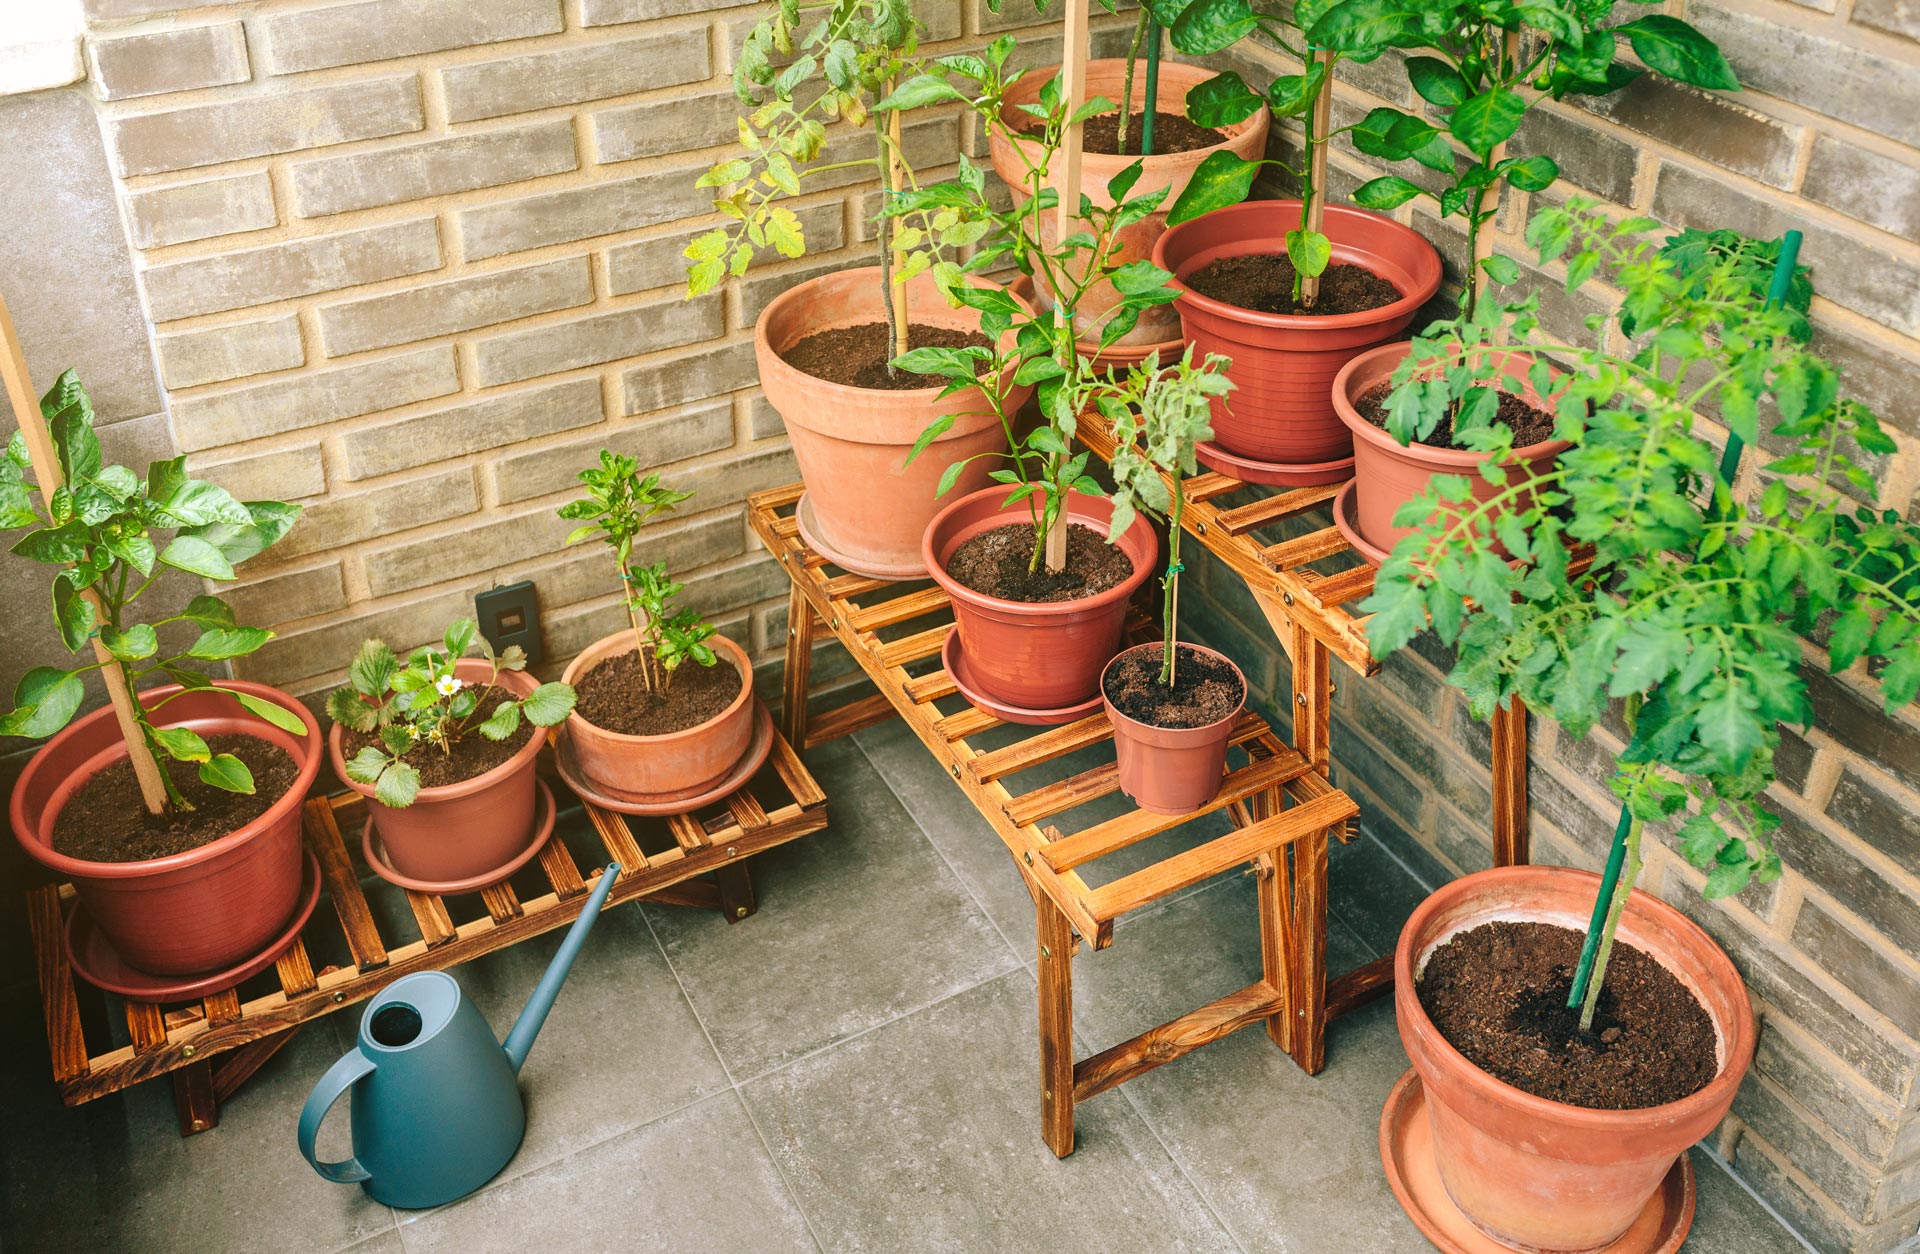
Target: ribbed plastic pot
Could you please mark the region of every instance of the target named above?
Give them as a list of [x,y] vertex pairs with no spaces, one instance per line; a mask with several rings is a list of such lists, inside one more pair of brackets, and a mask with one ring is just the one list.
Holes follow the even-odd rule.
[[[286,928],[298,901],[304,873],[300,810],[324,759],[318,723],[299,701],[275,688],[239,680],[221,680],[219,685],[273,702],[298,716],[307,730],[300,736],[276,727],[211,689],[191,691],[161,707],[160,726],[189,728],[204,738],[239,733],[272,743],[287,752],[299,770],[293,785],[265,813],[231,833],[195,849],[157,859],[118,863],[90,862],[66,856],[52,849],[52,833],[60,810],[87,779],[128,756],[111,708],[104,707],[78,720],[48,741],[31,759],[13,789],[9,818],[17,841],[29,856],[59,877],[73,881],[81,903],[126,964],[156,975],[190,975],[223,970],[254,956]],[[139,699],[149,710],[180,688],[172,684],[143,691]]]
[[[1175,815],[1191,813],[1211,801],[1221,786],[1231,732],[1244,706],[1246,684],[1244,675],[1231,660],[1211,649],[1182,643],[1178,646],[1215,658],[1231,667],[1241,687],[1242,701],[1232,712],[1215,723],[1193,728],[1162,727],[1137,720],[1116,709],[1106,695],[1104,670],[1102,677],[1102,703],[1114,731],[1119,787],[1141,809],[1160,814]],[[1162,646],[1155,642],[1124,651],[1108,663],[1107,670],[1134,653],[1151,650],[1157,659]]]
[[[612,794],[657,795],[707,787],[719,782],[744,757],[753,733],[753,665],[744,650],[724,636],[713,636],[709,642],[722,659],[716,665],[732,664],[743,680],[741,691],[726,709],[705,722],[679,731],[660,735],[629,735],[608,731],[589,722],[576,708],[564,723],[568,746],[581,773],[598,789]],[[598,640],[574,658],[563,673],[563,682],[577,686],[581,677],[606,658],[634,651],[633,633],[622,631]]]
[[[1143,162],[1142,174],[1128,194],[1130,200],[1164,187],[1168,189],[1159,211],[1121,230],[1110,265],[1117,266],[1150,258],[1166,226],[1166,214],[1182,194],[1200,164],[1212,153],[1229,150],[1247,161],[1263,156],[1271,117],[1264,105],[1251,117],[1221,129],[1229,136],[1224,142],[1201,149],[1140,157],[1087,152],[1082,154],[1082,189],[1098,208],[1112,207],[1106,188],[1111,179],[1136,161]],[[991,161],[1019,205],[1033,194],[1028,162],[1039,163],[1043,147],[1036,139],[1007,140],[996,131],[989,136]],[[1185,116],[1188,90],[1214,76],[1216,71],[1169,61],[1161,63],[1156,91],[1156,111]],[[1180,317],[1171,305],[1143,310],[1135,327],[1116,342],[1114,348],[1140,350],[1180,339]],[[1083,296],[1075,312],[1078,337],[1097,345],[1105,315],[1120,299],[1110,283],[1100,283]],[[1087,63],[1086,98],[1103,97],[1118,102],[1125,88],[1125,60],[1104,58]],[[1059,65],[1030,72],[1006,95],[1009,109],[1037,102],[1043,86],[1059,73]],[[1058,238],[1057,214],[1043,214],[1040,225],[1042,242],[1051,248]],[[1137,67],[1128,109],[1141,109],[1145,100],[1145,73]],[[1052,292],[1041,290],[1040,305],[1052,309]],[[1010,121],[1027,116],[1016,112]],[[1118,358],[1109,364],[1128,364]],[[1025,151],[1025,162],[1015,150]]]
[[1706,933],[1673,908],[1637,890],[1630,895],[1617,940],[1642,951],[1672,973],[1700,1000],[1717,1030],[1719,1071],[1704,1088],[1679,1101],[1637,1110],[1602,1110],[1572,1106],[1528,1094],[1481,1071],[1445,1041],[1419,1004],[1415,980],[1433,950],[1456,933],[1494,921],[1545,922],[1584,931],[1600,879],[1590,872],[1557,867],[1523,866],[1492,869],[1455,880],[1431,894],[1409,919],[1396,946],[1394,996],[1400,1039],[1425,1089],[1438,1171],[1452,1200],[1485,1234],[1516,1248],[1543,1251],[1591,1251],[1607,1246],[1628,1229],[1680,1154],[1719,1126],[1751,1062],[1756,1036],[1752,1007],[1737,969]]
[[[812,334],[843,327],[886,322],[879,268],[867,267],[832,273],[798,284],[771,301],[755,324],[755,353],[763,392],[785,423],[807,492],[807,506],[820,542],[843,559],[847,569],[890,579],[919,575],[920,539],[940,502],[935,490],[949,464],[991,452],[1005,442],[1004,432],[985,395],[977,390],[942,398],[939,386],[894,391],[859,388],[814,377],[788,364],[781,354]],[[928,274],[904,285],[911,319],[923,325],[978,331],[978,311],[951,308]],[[908,465],[905,459],[923,430],[943,415],[956,415],[955,424]],[[993,462],[981,457],[962,471],[957,490],[972,490],[985,484]],[[1032,389],[1013,386],[1006,397],[1009,412],[1017,411]]]
[[1324,316],[1262,313],[1233,306],[1186,288],[1186,277],[1219,258],[1285,251],[1285,232],[1297,226],[1301,205],[1296,201],[1247,201],[1175,226],[1162,236],[1153,254],[1154,263],[1173,274],[1183,293],[1174,306],[1197,356],[1216,352],[1232,358],[1227,374],[1237,385],[1228,402],[1217,399],[1213,405],[1215,442],[1233,454],[1267,463],[1298,465],[1340,460],[1352,454],[1352,439],[1334,411],[1333,383],[1340,369],[1357,354],[1400,335],[1441,284],[1441,265],[1433,246],[1409,228],[1376,213],[1340,205],[1326,206],[1324,229],[1332,244],[1332,263],[1356,264],[1389,281],[1402,294],[1399,300],[1376,310]]
[[[410,880],[443,883],[469,880],[510,863],[525,850],[535,831],[536,782],[535,763],[547,734],[540,728],[509,760],[477,776],[456,783],[422,788],[411,806],[396,809],[374,800],[374,788],[347,778],[343,730],[337,723],[329,731],[328,748],[333,770],[348,787],[367,799],[368,811],[392,869]],[[518,699],[531,693],[539,682],[526,672],[502,671],[496,684]],[[464,659],[456,663],[455,675],[470,685],[485,685],[493,669],[483,659]]]
[[[1120,648],[1129,600],[1151,572],[1159,548],[1151,525],[1141,516],[1123,532],[1117,545],[1133,565],[1132,574],[1120,584],[1092,597],[1047,603],[1016,602],[988,596],[961,585],[946,573],[946,562],[960,545],[984,531],[1030,520],[1026,503],[1002,507],[1009,489],[998,484],[958,500],[935,516],[924,538],[924,556],[932,577],[951,598],[957,630],[974,682],[997,700],[1021,709],[1044,710],[1065,708],[1094,698],[1104,667]],[[1105,537],[1113,515],[1111,501],[1070,492],[1060,525],[1079,523]]]
[[[1506,486],[1491,484],[1479,472],[1488,459],[1481,454],[1420,444],[1401,445],[1393,436],[1360,415],[1356,400],[1389,380],[1411,349],[1408,343],[1393,343],[1359,355],[1342,368],[1335,381],[1334,398],[1337,415],[1353,437],[1355,459],[1355,525],[1367,542],[1388,553],[1414,527],[1394,525],[1393,519],[1401,504],[1423,491],[1435,475],[1461,475],[1471,480],[1474,498],[1481,501],[1551,469],[1557,458],[1573,446],[1568,441],[1548,440],[1515,450]],[[1527,377],[1535,359],[1515,350],[1499,354],[1504,389],[1550,411],[1552,402],[1540,396]],[[1523,509],[1531,502],[1531,492],[1516,497],[1516,506]]]

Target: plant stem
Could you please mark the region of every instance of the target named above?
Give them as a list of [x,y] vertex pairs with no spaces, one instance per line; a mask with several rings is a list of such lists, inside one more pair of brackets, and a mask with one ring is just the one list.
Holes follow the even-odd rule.
[[1598,949],[1582,1007],[1579,1025],[1582,1031],[1590,1031],[1618,927],[1629,897],[1643,865],[1640,855],[1643,821],[1633,818],[1625,839],[1625,863],[1608,907]]
[[1176,477],[1169,520],[1169,555],[1168,572],[1165,583],[1166,603],[1163,613],[1164,652],[1162,672],[1160,678],[1162,685],[1170,689],[1175,685],[1176,647],[1179,582],[1182,566],[1180,558],[1181,522],[1184,509],[1184,494]]
[[1149,10],[1146,15],[1147,23],[1146,79],[1144,88],[1142,130],[1138,155],[1152,155],[1155,150],[1154,142],[1157,111],[1159,72],[1162,49],[1162,29]]
[[[884,207],[878,219],[877,237],[882,301],[888,325],[894,328],[894,356],[904,354],[907,350],[902,333],[901,319],[896,314],[893,275],[893,258],[890,246],[892,233],[890,217]],[[877,164],[886,176],[887,191],[896,194],[899,190],[892,177],[893,170],[888,143],[887,122],[881,114],[875,113],[872,117],[877,145]],[[889,378],[896,377],[897,371],[890,357],[886,366]],[[897,112],[889,115],[897,119]]]
[[[1323,232],[1327,154],[1334,83],[1333,72],[1336,54],[1326,50],[1315,49],[1313,59],[1325,65],[1325,73],[1313,105],[1303,119],[1307,159],[1303,173],[1303,191],[1300,231],[1317,234]],[[1309,309],[1317,300],[1320,282],[1320,275],[1303,275],[1296,268],[1294,300]]]
[[[1142,5],[1125,63],[1122,99],[1119,110],[1116,152],[1121,155],[1125,154],[1131,114],[1136,65],[1151,19],[1148,9]],[[1147,111],[1151,112],[1150,100]]]

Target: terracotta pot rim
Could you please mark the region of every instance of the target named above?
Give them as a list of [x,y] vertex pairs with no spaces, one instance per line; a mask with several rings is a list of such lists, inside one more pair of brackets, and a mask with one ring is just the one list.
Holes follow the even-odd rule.
[[[596,734],[613,742],[639,748],[665,749],[695,738],[736,714],[741,707],[753,699],[753,672],[750,658],[740,646],[723,635],[716,635],[711,638],[735,667],[742,680],[741,692],[723,710],[707,720],[675,732],[647,735],[614,732],[591,722],[575,710],[570,712],[565,725],[571,729],[576,721]],[[623,642],[632,634],[627,629],[601,638],[575,656],[563,672],[562,681],[570,685],[591,666],[582,667],[582,660],[592,657],[592,666],[609,657],[634,650],[622,648],[601,655],[595,652],[612,640]]]
[[1190,733],[1198,739],[1234,722],[1244,709],[1249,689],[1244,673],[1232,660],[1218,651],[1198,644],[1182,640],[1176,643],[1176,648],[1188,648],[1215,658],[1227,664],[1233,671],[1243,691],[1240,702],[1231,713],[1211,723],[1190,727],[1165,727],[1136,719],[1115,707],[1105,694],[1105,680],[1112,667],[1128,656],[1144,650],[1160,650],[1162,642],[1152,641],[1127,647],[1114,656],[1102,670],[1100,680],[1101,700],[1110,721],[1157,733]]
[[[1197,165],[1213,153],[1231,148],[1238,139],[1257,126],[1270,123],[1269,107],[1263,102],[1254,113],[1239,122],[1217,128],[1226,132],[1226,138],[1215,144],[1179,152],[1141,155],[1092,153],[1083,154],[1083,160],[1114,161],[1124,167],[1135,161],[1143,162],[1143,172],[1179,165]],[[1040,88],[1060,71],[1061,63],[1053,63],[1030,70],[1007,100],[1008,105],[1037,100]],[[1167,60],[1160,65],[1161,81],[1187,70],[1200,71],[1204,78],[1213,76],[1217,71]],[[1011,143],[1028,152],[1039,152],[1041,142],[1024,136],[1009,141],[995,134],[991,139],[993,147]],[[1099,67],[1124,67],[1126,58],[1097,58],[1086,62],[1085,70],[1089,76]],[[1142,74],[1135,82],[1144,104],[1145,80]],[[1002,123],[1011,129],[1016,125],[1008,120],[1003,109]],[[1034,85],[1031,93],[1024,91],[1027,84]],[[1184,103],[1179,113],[1186,118]]]
[[[1353,377],[1377,361],[1407,356],[1412,346],[1409,341],[1398,341],[1367,350],[1350,360],[1337,374],[1334,381],[1335,410],[1356,438],[1387,452],[1415,456],[1424,461],[1470,471],[1488,461],[1488,455],[1480,452],[1444,448],[1417,441],[1403,446],[1387,432],[1359,415],[1352,392]],[[1571,441],[1548,439],[1534,444],[1515,448],[1509,466],[1557,455],[1574,447]],[[1501,350],[1505,359],[1519,358],[1531,361],[1532,354],[1519,349]]]
[[[537,728],[528,743],[507,760],[480,774],[455,783],[420,788],[413,806],[456,800],[484,790],[525,768],[538,754],[546,739],[546,729]],[[385,804],[377,802],[374,786],[362,784],[347,778],[343,747],[344,731],[336,722],[328,731],[327,748],[332,767],[341,782],[373,804]],[[519,698],[525,698],[539,682],[525,671],[502,671],[499,677],[500,685],[514,691]],[[489,665],[482,659],[461,659],[456,665],[456,676],[462,669],[486,671]]]
[[1671,906],[1636,887],[1631,898],[1632,907],[1660,916],[1663,924],[1697,942],[1731,978],[1749,1012],[1732,1016],[1729,1023],[1714,1022],[1725,1044],[1714,1077],[1698,1091],[1672,1102],[1629,1110],[1596,1109],[1563,1103],[1531,1094],[1489,1074],[1459,1052],[1436,1028],[1415,995],[1412,937],[1451,900],[1492,883],[1517,881],[1511,897],[1518,903],[1527,899],[1524,881],[1541,876],[1583,880],[1597,889],[1601,876],[1578,868],[1525,865],[1494,868],[1464,876],[1439,887],[1418,906],[1404,925],[1394,954],[1394,986],[1407,992],[1395,1001],[1404,1013],[1416,1016],[1414,1024],[1426,1044],[1447,1063],[1451,1078],[1479,1098],[1515,1108],[1525,1115],[1549,1119],[1599,1137],[1624,1135],[1654,1123],[1671,1127],[1731,1101],[1732,1092],[1744,1079],[1755,1045],[1755,1027],[1744,982],[1723,949],[1699,926]]
[[[10,804],[10,818],[16,841],[31,859],[62,875],[98,880],[138,879],[184,870],[237,849],[284,819],[288,812],[303,804],[317,777],[323,757],[319,724],[305,705],[277,688],[245,680],[219,679],[214,687],[242,691],[273,703],[294,714],[305,724],[304,757],[299,763],[295,782],[263,813],[229,834],[190,850],[158,858],[127,862],[93,862],[64,855],[29,835],[25,803],[28,779],[44,755],[91,720],[115,717],[107,705],[69,724],[37,750],[15,783]],[[176,683],[142,690],[138,695],[143,705],[182,690]]]
[[[1181,290],[1180,304],[1225,320],[1271,328],[1300,331],[1356,329],[1409,318],[1438,291],[1443,275],[1438,255],[1430,246],[1418,255],[1417,290],[1388,305],[1375,309],[1329,316],[1269,313],[1246,309],[1211,298],[1190,288],[1167,258],[1171,245],[1190,227],[1200,222],[1270,213],[1298,213],[1301,200],[1247,200],[1170,227],[1156,243],[1152,258],[1154,265],[1174,275],[1171,285]],[[1368,220],[1427,242],[1415,231],[1389,217],[1352,206],[1330,204],[1325,206],[1327,234],[1338,250],[1341,243],[1338,227],[1341,223]]]
[[[952,598],[978,608],[1020,617],[1044,618],[1067,612],[1075,613],[1091,608],[1096,609],[1129,599],[1152,571],[1154,557],[1133,563],[1133,573],[1119,584],[1093,596],[1041,603],[1012,601],[990,596],[966,587],[949,576],[934,551],[933,540],[946,518],[976,499],[991,495],[1004,496],[1009,489],[1004,485],[997,484],[959,498],[934,516],[922,538],[922,552],[930,577]],[[1067,506],[1062,513],[1061,523],[1071,521],[1073,501],[1087,498],[1076,492],[1069,492]],[[1128,532],[1152,528],[1144,516],[1139,516],[1127,527]],[[998,509],[996,513],[1014,513],[1017,505]],[[1125,553],[1118,544],[1108,545]]]

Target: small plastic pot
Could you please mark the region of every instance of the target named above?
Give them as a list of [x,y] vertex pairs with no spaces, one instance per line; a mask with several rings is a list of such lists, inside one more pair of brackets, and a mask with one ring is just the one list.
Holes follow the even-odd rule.
[[[569,747],[581,773],[594,788],[611,795],[648,796],[703,789],[719,782],[741,761],[751,741],[754,717],[752,664],[744,650],[724,636],[713,636],[709,642],[721,658],[715,665],[732,665],[742,678],[741,691],[723,711],[703,723],[675,732],[658,735],[628,735],[596,727],[575,708],[564,725]],[[633,633],[621,631],[600,639],[576,656],[563,672],[563,681],[577,687],[580,679],[603,660],[634,649]]]
[[1244,705],[1247,688],[1244,675],[1232,661],[1214,650],[1182,642],[1176,646],[1215,658],[1232,668],[1241,690],[1241,703],[1219,721],[1195,728],[1162,727],[1136,720],[1117,709],[1106,696],[1106,671],[1133,654],[1151,650],[1157,658],[1163,646],[1153,642],[1120,652],[1102,673],[1102,704],[1113,728],[1120,788],[1142,810],[1169,815],[1188,814],[1203,807],[1217,794],[1223,778],[1229,740]]

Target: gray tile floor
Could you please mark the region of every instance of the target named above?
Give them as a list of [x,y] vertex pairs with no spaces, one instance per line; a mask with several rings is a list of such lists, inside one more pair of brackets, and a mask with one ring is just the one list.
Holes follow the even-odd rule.
[[[351,1039],[351,1015],[325,1020],[287,1049],[226,1109],[218,1131],[180,1140],[164,1082],[67,1111],[53,1098],[32,987],[8,990],[0,1052],[6,1135],[0,1139],[0,1248],[10,1251],[559,1251],[635,1249],[1420,1251],[1428,1248],[1392,1200],[1375,1152],[1379,1105],[1405,1064],[1386,1001],[1334,1025],[1326,1072],[1311,1079],[1250,1029],[1081,1106],[1077,1153],[1057,1162],[1038,1138],[1031,905],[998,841],[901,727],[892,724],[810,755],[830,798],[831,829],[763,856],[756,867],[761,913],[733,928],[714,915],[668,907],[620,907],[601,921],[522,1075],[531,1117],[525,1145],[505,1173],[479,1194],[434,1212],[396,1212],[312,1175],[294,1149],[293,1122],[308,1088]],[[1249,880],[1232,873],[1122,922],[1113,949],[1076,960],[1078,1031],[1083,1055],[1253,980],[1259,970]],[[1423,889],[1383,847],[1365,838],[1334,853],[1330,956],[1336,971],[1384,951]],[[1803,1247],[1710,1158],[1697,1154],[1701,1206],[1688,1248],[1701,1254],[1761,1254]],[[551,935],[461,969],[460,980],[497,1028],[505,1029],[558,941]],[[321,1148],[345,1152],[337,1114]]]

